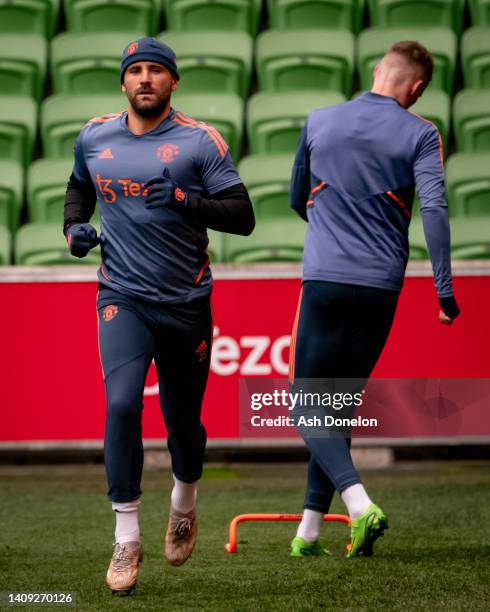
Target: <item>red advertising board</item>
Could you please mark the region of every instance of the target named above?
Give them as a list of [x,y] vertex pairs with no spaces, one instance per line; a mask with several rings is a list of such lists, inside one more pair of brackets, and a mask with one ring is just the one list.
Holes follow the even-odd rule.
[[[10,441],[99,440],[103,437],[105,405],[103,383],[98,358],[95,306],[96,282],[0,282],[1,332],[0,442]],[[282,377],[287,375],[290,335],[300,287],[300,278],[228,278],[218,275],[213,292],[214,338],[211,372],[203,410],[203,418],[210,438],[235,438],[239,437],[238,406],[240,377]],[[443,326],[438,321],[438,306],[432,279],[428,277],[408,277],[404,286],[392,332],[374,374],[379,378],[431,377],[490,378],[490,357],[488,349],[490,322],[485,312],[490,299],[490,275],[462,275],[455,278],[455,288],[463,314],[452,327]],[[152,365],[146,384],[143,421],[145,438],[163,438],[164,430],[158,400],[156,376]]]

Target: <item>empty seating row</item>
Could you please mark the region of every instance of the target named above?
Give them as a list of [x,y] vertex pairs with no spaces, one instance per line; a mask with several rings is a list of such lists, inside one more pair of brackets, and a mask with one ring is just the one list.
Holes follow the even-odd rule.
[[[102,2],[98,0],[63,0],[67,29],[74,32],[93,31],[140,31],[150,35],[155,34],[164,22],[168,29],[183,31],[196,31],[206,29],[216,29],[228,31],[246,31],[254,35],[258,29],[262,8],[262,0],[221,0],[217,2],[203,2],[199,0],[112,0]],[[266,5],[271,28],[292,29],[317,27],[334,29],[341,28],[357,33],[363,24],[365,0],[267,0]],[[465,0],[425,0],[422,6],[420,0],[367,0],[369,22],[371,26],[430,26],[437,24],[450,28],[458,33],[462,31]],[[35,32],[51,38],[56,29],[60,7],[60,0],[0,0],[0,32]],[[487,0],[468,0],[472,25],[490,25],[490,11]]]
[[[221,233],[209,230],[209,245],[208,250],[212,262],[253,263],[276,261],[281,262],[301,262],[306,225],[301,219],[292,217],[280,219],[264,219],[256,227],[252,235],[246,237]],[[20,265],[81,264],[97,265],[100,261],[100,251],[99,246],[88,253],[87,258],[77,259],[70,255],[59,223],[39,224],[34,223],[25,225],[17,232],[13,241],[9,231],[0,225],[0,265],[8,265],[11,260],[12,245],[15,252],[15,262]],[[458,218],[451,220],[452,248],[452,259],[473,259],[490,258],[490,217]],[[415,219],[411,222],[409,234],[410,248],[410,259],[415,260],[428,259],[427,247],[423,233],[421,220]]]
[[[254,154],[267,153],[283,153],[294,151],[305,119],[311,110],[344,102],[346,98],[339,92],[315,92],[257,93],[249,99],[245,117],[250,152]],[[55,95],[48,98],[42,104],[40,116],[40,131],[44,157],[51,158],[72,157],[74,141],[85,123],[91,118],[120,111],[127,107],[127,100],[121,92],[116,94],[75,96]],[[230,153],[236,162],[240,157],[244,131],[244,103],[242,98],[234,94],[182,94],[178,92],[173,97],[173,107],[196,119],[213,125],[223,136],[230,148]],[[0,159],[16,160],[26,167],[31,162],[38,128],[36,104],[30,99],[22,96],[0,96]],[[452,122],[458,152],[479,152],[490,151],[490,90],[463,90],[454,99]],[[443,145],[447,144],[451,127],[450,98],[443,92],[435,90],[426,92],[410,110],[435,124],[442,135]]]
[[[177,30],[221,29],[226,30],[242,30],[255,34],[258,28],[262,5],[262,0],[221,0],[215,3],[204,3],[199,0],[63,0],[67,30],[76,32],[118,31],[131,32],[140,31],[147,35],[152,35],[159,31],[163,13],[168,27]],[[54,34],[58,23],[60,7],[60,0],[0,0],[0,33],[16,32],[37,33],[50,39]]]
[[[296,213],[289,206],[289,187],[293,158],[292,154],[267,154],[244,157],[238,166],[239,173],[250,194],[258,222],[264,219],[296,217]],[[468,217],[487,216],[490,221],[490,153],[482,154],[465,153],[452,155],[446,164],[447,194],[451,217]],[[39,159],[29,167],[26,180],[27,203],[29,221],[34,223],[55,222],[59,223],[63,216],[64,195],[66,190],[66,183],[72,168],[71,160],[61,160]],[[24,184],[21,167],[13,161],[0,161],[0,225],[14,232],[18,229],[22,209]],[[413,212],[415,217],[421,216],[416,203]],[[94,219],[99,220],[99,213],[97,208]]]
[[[434,76],[430,88],[452,93],[456,68],[457,42],[455,34],[447,28],[364,29],[356,40],[351,32],[344,30],[326,30],[264,31],[257,37],[256,63],[259,91],[289,91],[320,90],[338,91],[349,97],[352,93],[354,71],[357,66],[361,90],[371,86],[373,68],[390,45],[399,40],[415,39],[426,45],[433,54],[435,62]],[[167,32],[160,33],[159,37],[176,51],[181,78],[180,89],[183,93],[206,92],[212,93],[227,92],[246,97],[249,91],[253,64],[253,39],[246,32]],[[120,88],[119,74],[121,53],[130,40],[127,33],[114,32],[96,33],[68,33],[57,35],[51,44],[50,65],[54,93],[71,93],[84,94],[114,92]],[[0,75],[3,93],[22,93],[41,100],[47,71],[47,44],[39,35],[5,35],[0,36]],[[472,28],[464,33],[461,44],[462,66],[466,88],[490,88],[490,28]],[[134,32],[135,39],[144,33]]]

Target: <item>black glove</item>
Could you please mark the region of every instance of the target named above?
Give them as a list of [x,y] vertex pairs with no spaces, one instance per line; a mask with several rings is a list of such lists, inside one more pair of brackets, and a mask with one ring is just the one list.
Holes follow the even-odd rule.
[[90,223],[85,223],[81,224],[74,224],[70,226],[66,232],[66,236],[69,248],[71,254],[79,258],[85,257],[90,250],[99,244],[99,240],[96,229]]
[[441,308],[446,315],[448,317],[453,320],[460,314],[460,310],[453,295],[449,297],[439,298],[439,303]]
[[188,203],[187,195],[173,180],[167,167],[165,167],[161,176],[155,177],[149,180],[145,186],[148,192],[145,204],[148,209],[152,209],[162,207],[166,207],[181,212],[186,210]]

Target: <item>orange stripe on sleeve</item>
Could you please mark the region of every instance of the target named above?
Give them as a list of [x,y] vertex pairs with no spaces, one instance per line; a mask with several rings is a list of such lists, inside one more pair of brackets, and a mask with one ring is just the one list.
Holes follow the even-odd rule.
[[440,158],[442,167],[444,167],[444,155],[442,139],[441,135],[438,128],[437,127],[434,123],[418,114],[413,112],[414,111],[410,111],[414,115],[426,123],[427,123],[433,126],[437,131],[439,143]]
[[227,144],[217,129],[209,125],[203,121],[199,121],[185,115],[179,112],[175,113],[182,121],[187,122],[193,127],[195,127],[203,129],[211,134],[211,132],[226,150]]
[[442,138],[439,132],[438,133],[439,144],[440,158],[442,167],[444,168],[444,154],[443,147]]
[[112,121],[116,119],[122,115],[124,111],[119,111],[121,112],[107,114],[99,117],[95,117],[89,120],[87,124],[98,123],[102,123]]
[[222,137],[216,129],[203,122],[195,120],[182,114],[177,112],[173,121],[183,126],[206,131],[217,147],[221,157],[225,156],[228,149],[228,146]]

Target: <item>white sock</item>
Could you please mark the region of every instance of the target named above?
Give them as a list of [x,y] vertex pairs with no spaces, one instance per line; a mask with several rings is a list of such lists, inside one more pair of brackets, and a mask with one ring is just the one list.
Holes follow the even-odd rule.
[[112,508],[115,512],[116,520],[115,539],[116,543],[122,543],[135,541],[140,542],[140,533],[138,515],[140,500],[136,500],[126,503],[112,503]]
[[364,487],[360,482],[359,484],[352,485],[346,488],[341,494],[341,498],[346,506],[351,519],[356,519],[364,514],[372,503]]
[[171,505],[176,510],[183,513],[187,513],[195,508],[197,495],[197,481],[189,484],[180,480],[174,475],[173,477],[174,481],[174,487],[171,494]]
[[298,527],[296,536],[300,537],[309,542],[313,542],[318,540],[320,531],[320,527],[323,520],[324,513],[305,508],[303,512],[303,517]]

